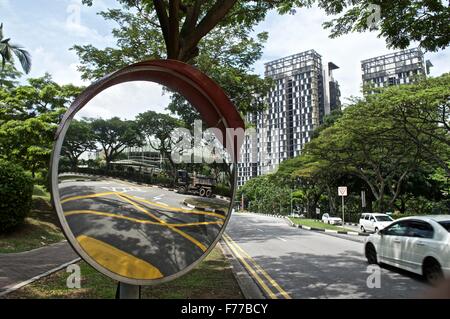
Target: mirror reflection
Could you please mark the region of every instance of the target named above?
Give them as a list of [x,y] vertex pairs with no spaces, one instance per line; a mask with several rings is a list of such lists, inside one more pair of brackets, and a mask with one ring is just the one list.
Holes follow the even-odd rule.
[[234,182],[233,166],[218,134],[207,127],[194,107],[181,96],[155,83],[135,81],[116,85],[103,91],[95,97],[74,116],[65,134],[60,156],[58,176],[59,194],[65,221],[79,245],[99,266],[119,276],[140,280],[160,279],[180,272],[200,258],[215,240],[223,226],[230,209]]

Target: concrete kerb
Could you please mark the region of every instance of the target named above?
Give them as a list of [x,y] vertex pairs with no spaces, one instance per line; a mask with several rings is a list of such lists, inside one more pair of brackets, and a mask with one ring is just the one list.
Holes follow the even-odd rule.
[[[258,215],[279,218],[287,220],[290,225],[290,226],[307,230],[313,231],[330,233],[339,234],[349,235],[360,236],[368,236],[371,234],[349,231],[342,231],[325,229],[300,225],[296,224],[290,220],[287,216],[273,214],[269,214],[253,213]],[[344,223],[344,224],[351,225],[358,225],[356,224],[348,223]]]

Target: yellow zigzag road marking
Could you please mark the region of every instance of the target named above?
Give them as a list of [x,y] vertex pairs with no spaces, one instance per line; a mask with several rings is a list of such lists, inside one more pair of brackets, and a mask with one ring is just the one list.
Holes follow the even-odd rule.
[[66,217],[68,216],[84,214],[88,214],[102,216],[128,220],[139,223],[146,224],[166,226],[169,225],[173,227],[184,227],[204,225],[218,224],[219,225],[224,224],[221,222],[197,222],[193,223],[171,224],[163,224],[159,222],[153,222],[148,220],[144,220],[117,214],[103,212],[92,210],[72,210],[64,213]]
[[207,250],[207,247],[201,243],[199,241],[188,234],[172,226],[148,211],[139,205],[130,200],[126,195],[122,194],[122,195],[117,194],[115,195],[126,201],[132,205],[137,209],[141,211],[163,224],[167,226],[168,228],[184,237],[193,243],[197,246],[204,252]]
[[94,194],[84,195],[77,196],[65,198],[61,201],[62,204],[71,201],[79,199],[83,199],[99,197],[111,195],[117,195],[117,194],[121,195],[126,196],[134,200],[145,203],[168,210],[180,212],[190,214],[204,215],[216,217],[222,219],[226,219],[222,215],[211,212],[194,210],[190,210],[168,206],[163,205],[143,199],[138,198],[132,195],[121,193],[123,192],[104,192],[102,193],[98,193]]
[[254,260],[250,255],[246,252],[226,234],[224,234],[224,238],[225,237],[236,246],[237,249],[241,251],[244,256],[245,257],[254,265],[257,270],[258,271],[265,277],[272,286],[276,288],[285,299],[292,299],[292,298],[275,280],[257,263]]
[[226,218],[222,215],[211,212],[194,210],[188,210],[186,209],[169,206],[168,207],[160,204],[136,197],[132,195],[126,194],[120,194],[129,197],[137,201],[149,204],[155,206],[163,208],[166,210],[169,209],[172,211],[177,211],[185,213],[192,214],[207,215],[223,219],[225,219]]
[[97,193],[93,194],[76,196],[65,198],[61,200],[61,204],[71,201],[79,199],[84,199],[89,198],[100,197],[110,195],[114,195],[118,192],[104,192],[102,193]]
[[156,279],[164,277],[160,270],[151,264],[128,253],[118,249],[100,240],[85,235],[81,235],[76,238],[80,245],[86,253],[102,266],[111,271],[125,277],[135,279]]

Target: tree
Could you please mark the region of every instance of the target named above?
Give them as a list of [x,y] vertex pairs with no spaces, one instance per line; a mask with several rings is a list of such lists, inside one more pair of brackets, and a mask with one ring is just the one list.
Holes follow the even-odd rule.
[[55,133],[58,124],[67,107],[79,93],[83,89],[72,85],[65,85],[61,86],[52,81],[48,74],[41,78],[33,78],[28,80],[28,84],[10,88],[0,86],[0,158],[20,164],[23,168],[32,172],[33,178],[40,170],[45,177]]
[[5,67],[6,63],[14,64],[13,56],[16,56],[18,58],[24,72],[28,74],[31,68],[31,57],[29,53],[18,45],[10,43],[10,38],[4,38],[3,29],[3,22],[0,25],[0,55],[2,62],[2,72]]
[[[420,145],[412,141],[402,128],[391,116],[396,112],[391,100],[384,95],[375,94],[368,97],[347,108],[342,116],[333,126],[326,129],[316,138],[307,145],[307,152],[321,159],[326,160],[343,171],[361,178],[367,183],[377,201],[379,210],[384,211],[386,207],[392,207],[402,190],[402,184],[409,174],[417,168],[424,159]],[[422,133],[416,137],[423,143],[427,138]]]
[[137,124],[141,131],[145,134],[147,142],[152,148],[160,153],[170,164],[173,178],[175,175],[175,164],[172,158],[172,152],[177,141],[174,141],[172,134],[175,129],[183,126],[183,123],[179,120],[170,116],[170,115],[158,113],[153,111],[148,111],[137,115]]
[[[188,62],[207,74],[219,84],[228,94],[239,110],[243,113],[265,109],[264,101],[255,97],[266,95],[272,82],[268,79],[263,79],[252,73],[252,66],[262,55],[263,44],[267,39],[267,33],[261,33],[253,37],[251,28],[237,24],[228,23],[219,26],[214,29],[198,43],[199,53]],[[106,19],[116,22],[120,27],[113,29],[113,34],[117,41],[117,48],[98,49],[90,45],[77,45],[73,47],[82,62],[79,68],[84,79],[97,79],[105,75],[131,63],[153,58],[162,58],[167,57],[160,28],[146,16],[142,10],[137,15],[125,3],[123,9],[111,9],[100,14]],[[171,111],[184,119],[186,123],[191,123],[199,117],[194,108],[181,96],[174,91],[172,95],[172,103],[168,106]]]
[[95,150],[96,148],[94,137],[91,126],[91,123],[85,120],[77,120],[73,119],[70,125],[65,136],[62,148],[62,154],[68,158],[71,164],[72,170],[77,171],[79,157],[84,153],[91,150]]
[[138,146],[142,145],[142,139],[136,123],[134,121],[122,120],[117,117],[109,119],[93,119],[90,124],[91,125],[95,141],[99,143],[103,151],[106,163],[107,169],[111,168],[110,163],[114,160],[128,147]]
[[28,85],[23,85],[11,88],[0,87],[0,104],[2,107],[0,110],[0,124],[10,120],[23,120],[34,117],[63,108],[66,109],[81,92],[84,88],[75,86],[70,84],[61,86],[54,82],[49,74],[45,74],[42,78],[32,78],[28,79]]
[[392,105],[393,109],[391,116],[402,128],[412,142],[416,143],[431,161],[435,162],[438,165],[445,171],[448,177],[450,177],[450,90],[450,74],[448,73],[439,77],[424,79],[408,86],[400,87],[393,87],[388,90],[383,91],[378,98]]
[[38,116],[29,118],[22,120],[10,120],[0,125],[0,157],[19,164],[25,169],[31,171],[33,179],[38,171],[47,169],[52,147],[54,134],[56,129],[59,118],[64,110],[60,110],[49,113],[42,114]]
[[5,89],[11,89],[18,85],[18,80],[22,75],[22,73],[17,70],[12,64],[6,64],[2,71],[1,73],[0,71],[0,89],[4,88]]
[[331,37],[334,38],[350,32],[379,31],[379,37],[385,37],[389,48],[396,48],[405,49],[413,42],[419,42],[420,46],[430,51],[435,51],[446,48],[450,41],[450,13],[448,1],[434,0],[411,0],[395,1],[373,0],[354,0],[352,1],[329,1],[323,4],[328,14],[338,14],[343,13],[341,16],[325,23],[323,27],[331,29]]

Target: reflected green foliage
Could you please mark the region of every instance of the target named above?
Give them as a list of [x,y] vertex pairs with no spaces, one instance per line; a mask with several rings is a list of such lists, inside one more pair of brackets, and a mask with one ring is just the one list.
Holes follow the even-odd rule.
[[92,133],[95,141],[100,143],[107,166],[109,169],[111,161],[115,160],[127,147],[139,146],[142,145],[142,138],[137,123],[133,121],[123,120],[117,117],[109,119],[93,119],[90,124],[92,129]]

